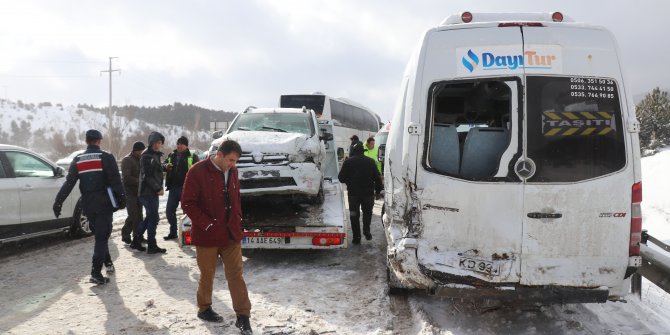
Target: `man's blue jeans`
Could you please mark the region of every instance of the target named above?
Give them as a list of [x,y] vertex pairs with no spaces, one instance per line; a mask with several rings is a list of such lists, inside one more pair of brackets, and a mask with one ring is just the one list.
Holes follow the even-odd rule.
[[166,208],[166,216],[170,226],[170,230],[169,234],[175,236],[177,235],[177,222],[176,211],[179,205],[182,192],[182,187],[170,186]]
[[139,197],[139,201],[143,206],[146,212],[146,216],[139,226],[137,230],[137,235],[143,235],[146,230],[148,232],[147,239],[148,245],[156,244],[156,230],[159,219],[158,209],[159,205],[159,200],[157,195],[145,195]]

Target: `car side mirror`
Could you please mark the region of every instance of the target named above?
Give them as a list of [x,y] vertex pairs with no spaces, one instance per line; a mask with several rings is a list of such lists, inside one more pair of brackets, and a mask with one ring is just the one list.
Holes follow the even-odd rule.
[[334,138],[332,133],[324,132],[322,136],[319,137],[319,139],[325,142],[332,141],[333,139]]
[[58,178],[66,176],[65,175],[65,170],[61,167],[59,166],[55,168],[54,176]]
[[216,131],[212,133],[212,137],[213,139],[217,139],[223,136],[223,131],[221,130],[217,131]]

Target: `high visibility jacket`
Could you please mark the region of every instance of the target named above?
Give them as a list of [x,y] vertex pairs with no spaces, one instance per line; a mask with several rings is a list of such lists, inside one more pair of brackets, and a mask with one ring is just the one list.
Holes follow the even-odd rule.
[[187,149],[181,153],[176,151],[171,152],[163,163],[172,164],[172,168],[166,175],[165,185],[168,190],[173,186],[182,187],[187,173],[192,166],[199,161],[198,157]]
[[373,147],[372,149],[368,149],[366,145],[364,155],[368,157],[373,159],[375,161],[377,168],[381,175],[382,172],[381,162],[378,159],[378,147]]

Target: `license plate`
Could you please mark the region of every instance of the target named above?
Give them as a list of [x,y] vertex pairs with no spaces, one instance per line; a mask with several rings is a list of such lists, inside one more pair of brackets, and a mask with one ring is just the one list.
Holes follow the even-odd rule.
[[260,237],[244,237],[243,242],[243,243],[248,244],[283,244],[287,243],[286,238],[284,237],[262,237],[258,236]]
[[475,259],[473,258],[461,257],[459,260],[459,266],[460,268],[472,271],[484,273],[490,275],[499,275],[499,266],[495,265],[493,262],[484,260]]

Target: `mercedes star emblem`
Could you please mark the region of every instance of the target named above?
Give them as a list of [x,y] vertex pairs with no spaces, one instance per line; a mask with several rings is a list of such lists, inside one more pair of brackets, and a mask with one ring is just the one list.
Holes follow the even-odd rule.
[[518,161],[515,167],[515,171],[518,176],[523,179],[527,179],[531,177],[535,174],[535,164],[531,159],[527,158],[522,158],[522,159]]

